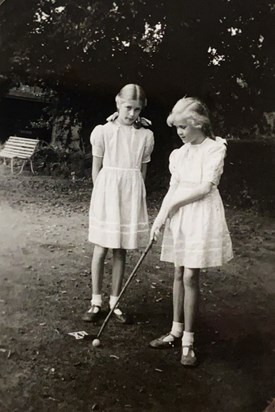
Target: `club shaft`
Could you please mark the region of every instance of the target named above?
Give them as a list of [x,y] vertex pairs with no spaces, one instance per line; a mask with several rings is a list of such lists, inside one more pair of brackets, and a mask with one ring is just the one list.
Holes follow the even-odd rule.
[[132,279],[135,275],[139,267],[150,249],[154,241],[150,241],[150,242],[141,256],[130,275],[129,276],[122,289],[117,299],[117,301],[113,308],[110,310],[103,323],[96,337],[98,338],[100,337],[110,318],[112,314],[116,308],[121,298],[128,286]]

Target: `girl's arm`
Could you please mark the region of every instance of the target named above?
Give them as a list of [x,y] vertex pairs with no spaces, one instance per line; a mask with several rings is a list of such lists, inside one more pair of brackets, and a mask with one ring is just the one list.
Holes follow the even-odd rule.
[[141,173],[144,181],[145,181],[147,172],[147,163],[142,163],[141,168]]
[[103,159],[103,157],[93,156],[92,169],[92,177],[93,185],[94,185],[99,172],[102,167]]
[[150,238],[156,240],[159,235],[161,229],[165,222],[168,217],[169,211],[169,206],[176,190],[178,185],[176,184],[170,186],[168,191],[163,200],[161,207],[155,220],[152,227],[151,231]]
[[171,200],[168,206],[168,214],[170,217],[174,215],[179,208],[195,202],[200,200],[210,193],[211,190],[214,185],[212,182],[202,182],[202,183],[188,193],[183,196],[180,192],[174,197]]
[[[225,154],[226,154],[226,145],[219,143],[213,146],[207,151],[205,170],[204,181],[196,186],[193,190],[188,191],[189,193],[184,195],[179,191],[169,204],[169,211],[168,213],[170,217],[181,207],[182,207],[200,200],[210,193],[213,186],[218,185],[221,174],[222,174]],[[220,138],[217,138],[218,143]]]

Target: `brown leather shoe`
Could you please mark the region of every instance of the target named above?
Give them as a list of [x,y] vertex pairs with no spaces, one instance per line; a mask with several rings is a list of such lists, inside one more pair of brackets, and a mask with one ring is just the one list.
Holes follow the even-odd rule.
[[[82,316],[82,320],[86,322],[93,322],[93,323],[98,321],[101,316],[101,308],[100,306],[92,305],[90,309]],[[97,307],[98,309],[98,310],[96,309]]]
[[[172,348],[176,346],[180,346],[181,344],[181,338],[179,338],[175,336],[170,333],[167,334],[162,336],[161,337],[151,341],[149,344],[149,346],[155,349],[165,349]],[[170,336],[174,339],[170,341],[166,341],[163,339],[169,336]]]
[[118,322],[124,324],[132,324],[133,322],[133,321],[130,315],[126,313],[121,311],[121,309],[117,308],[116,308],[113,313],[112,315],[115,319]]
[[182,351],[181,363],[183,366],[188,367],[193,367],[197,366],[198,362],[196,355],[194,351],[193,345],[187,346],[189,345],[181,347],[184,349],[184,348],[188,348],[187,354],[185,355]]

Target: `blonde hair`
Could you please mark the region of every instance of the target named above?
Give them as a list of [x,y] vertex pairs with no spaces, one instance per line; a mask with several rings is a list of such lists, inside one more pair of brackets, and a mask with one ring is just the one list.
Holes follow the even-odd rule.
[[172,127],[177,122],[181,120],[185,120],[189,124],[195,127],[200,127],[203,133],[211,139],[215,140],[209,116],[208,110],[205,104],[200,101],[199,99],[191,97],[184,97],[176,103],[167,119],[168,126]]
[[146,98],[145,93],[142,87],[136,84],[127,84],[120,90],[115,99],[117,105],[124,101],[131,100],[136,100],[141,102],[142,108],[146,107],[147,103],[147,99]]

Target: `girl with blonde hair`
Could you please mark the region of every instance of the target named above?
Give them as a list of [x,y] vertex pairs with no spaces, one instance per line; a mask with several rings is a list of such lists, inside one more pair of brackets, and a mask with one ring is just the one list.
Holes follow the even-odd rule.
[[173,289],[173,321],[171,331],[167,334],[149,343],[152,348],[168,348],[182,343],[181,363],[185,366],[195,366],[197,362],[194,346],[194,337],[195,323],[199,300],[199,283],[200,269],[220,266],[229,261],[233,256],[231,240],[226,223],[223,204],[219,193],[218,186],[223,170],[224,160],[226,153],[226,140],[214,136],[211,125],[207,108],[200,100],[190,97],[184,97],[177,102],[167,120],[168,125],[176,127],[177,133],[183,144],[181,148],[173,151],[170,156],[170,163],[169,167],[171,174],[170,187],[164,199],[151,231],[151,239],[158,239],[161,228],[165,225],[162,247],[161,260],[173,263],[175,267]]

